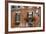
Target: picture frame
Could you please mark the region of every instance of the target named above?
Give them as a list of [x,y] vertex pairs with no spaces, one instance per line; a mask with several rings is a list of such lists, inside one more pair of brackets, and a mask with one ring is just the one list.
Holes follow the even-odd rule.
[[[5,2],[5,33],[40,32],[40,31],[45,31],[45,3],[44,2],[24,2],[24,1],[7,1]],[[14,26],[13,28],[10,28],[11,27],[11,20],[12,19],[10,15],[11,15],[12,12],[11,11],[11,6],[15,6],[16,5],[16,6],[21,6],[21,7],[24,6],[24,9],[26,5],[27,7],[30,7],[31,6],[31,7],[33,6],[33,7],[36,7],[37,10],[37,7],[39,7],[40,6],[41,7],[41,11],[40,12],[42,12],[40,13],[40,20],[41,22],[40,23],[41,23],[41,26],[40,27],[37,26],[37,27],[34,26],[34,27],[31,26],[31,27],[24,27],[22,26],[22,27],[16,27]],[[15,14],[13,13],[13,14]],[[41,17],[41,16],[43,16]],[[35,8],[34,8],[35,9]],[[39,8],[40,9],[40,8]],[[14,27],[15,27],[15,28]]]

